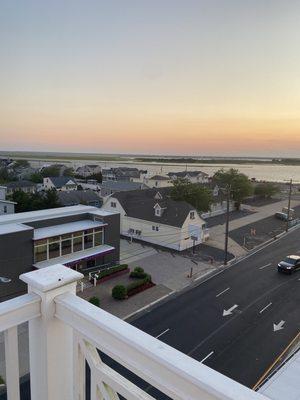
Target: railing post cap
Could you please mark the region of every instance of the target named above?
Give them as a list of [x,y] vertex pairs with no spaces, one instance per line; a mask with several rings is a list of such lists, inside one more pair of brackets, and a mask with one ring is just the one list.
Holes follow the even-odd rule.
[[82,274],[70,268],[66,267],[61,264],[57,264],[52,266],[43,268],[33,271],[26,273],[20,275],[20,279],[26,283],[29,286],[37,289],[41,292],[46,292],[56,288],[58,288],[77,281],[83,278]]

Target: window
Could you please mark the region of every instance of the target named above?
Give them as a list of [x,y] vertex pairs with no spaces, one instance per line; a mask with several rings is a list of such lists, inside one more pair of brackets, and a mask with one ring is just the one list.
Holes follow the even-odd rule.
[[7,207],[8,206],[4,205],[4,213],[7,213]]
[[155,215],[157,216],[161,216],[161,209],[160,208],[156,208],[155,211]]
[[154,230],[155,232],[156,228],[155,226],[154,226],[152,226],[152,230]]
[[136,235],[140,236],[142,232],[140,231],[142,230],[135,230]]
[[46,245],[35,246],[34,251],[34,258],[35,262],[38,262],[47,260],[47,245],[45,244]]
[[88,249],[93,247],[93,234],[87,234],[89,235],[84,235],[84,249]]
[[190,219],[195,219],[195,213],[196,212],[192,211],[190,213]]
[[116,202],[111,202],[111,206],[112,208],[116,208],[117,204],[116,206]]
[[70,239],[66,239],[68,240],[62,240],[61,243],[61,253],[62,255],[66,255],[72,253],[72,240]]
[[98,231],[100,232],[95,232],[94,237],[94,246],[98,246],[103,244],[103,235],[102,231]]
[[83,247],[82,240],[82,232],[80,232],[81,236],[76,236],[80,234],[79,233],[73,234],[73,252],[81,251]]
[[59,242],[49,243],[49,259],[56,258],[60,256],[60,244]]
[[157,225],[156,227],[156,231],[159,231],[159,227]]
[[35,262],[39,262],[59,257],[83,250],[98,246],[103,244],[104,233],[102,228],[96,228],[94,229],[90,229],[83,231],[76,232],[72,234],[71,233],[46,239],[39,240],[35,241],[34,246],[34,258]]

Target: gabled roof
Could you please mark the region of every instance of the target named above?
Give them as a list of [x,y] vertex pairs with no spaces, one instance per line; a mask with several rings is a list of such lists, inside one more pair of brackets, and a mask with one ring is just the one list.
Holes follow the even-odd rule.
[[165,180],[169,180],[169,178],[164,176],[159,175],[155,175],[147,179],[152,180],[161,180],[161,181]]
[[87,204],[94,203],[98,202],[101,205],[102,201],[99,197],[94,191],[90,190],[73,190],[71,191],[61,191],[57,193],[58,198],[61,205],[66,206],[74,205],[79,204]]
[[60,188],[67,184],[70,180],[76,184],[75,180],[71,177],[65,176],[61,176],[63,177],[48,177],[46,178],[50,179],[53,184],[56,188]]
[[34,187],[38,186],[33,182],[28,180],[19,180],[17,181],[13,181],[6,184],[4,185],[8,188],[19,188],[30,187]]
[[186,176],[195,177],[199,175],[206,176],[208,177],[209,175],[207,173],[200,171],[182,171],[180,172],[169,172],[168,175],[171,176],[184,177]]
[[137,182],[125,181],[104,181],[98,185],[102,188],[108,189],[114,191],[127,191],[140,189],[143,187],[147,187],[145,184]]
[[[113,197],[118,200],[125,211],[127,216],[144,220],[150,221],[154,223],[167,225],[181,228],[190,212],[196,209],[185,201],[175,201],[170,198],[169,191],[164,189],[155,189],[137,190],[115,193]],[[162,216],[155,216],[154,207],[158,203],[164,210]],[[163,196],[162,200],[154,199],[158,191]]]

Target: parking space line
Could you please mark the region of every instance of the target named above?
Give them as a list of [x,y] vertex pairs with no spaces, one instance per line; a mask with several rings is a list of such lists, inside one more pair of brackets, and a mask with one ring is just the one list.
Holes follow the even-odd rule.
[[271,302],[261,310],[259,311],[260,315],[262,313],[268,308],[272,305],[272,302]]
[[272,263],[270,263],[265,265],[261,267],[258,268],[261,270],[268,267],[272,265]]
[[171,329],[169,328],[167,329],[159,334],[159,335],[156,336],[156,340],[157,339],[166,333]]
[[200,363],[204,363],[203,362],[214,354],[214,351],[211,351],[208,355],[201,360]]
[[221,292],[216,295],[216,297],[219,297],[220,296],[229,290],[230,290],[230,287],[227,288]]

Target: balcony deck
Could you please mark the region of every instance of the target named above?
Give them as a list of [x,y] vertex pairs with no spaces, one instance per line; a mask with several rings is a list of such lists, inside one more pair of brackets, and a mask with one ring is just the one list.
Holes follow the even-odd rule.
[[[253,391],[226,377],[112,315],[76,296],[76,282],[82,278],[81,274],[60,264],[21,275],[21,279],[28,285],[28,294],[0,304],[0,330],[4,332],[6,363],[6,374],[7,396],[8,400],[20,400],[18,339],[17,326],[27,321],[29,325],[29,344],[31,400],[82,400],[90,398],[92,400],[118,400],[122,398],[130,400],[152,400],[156,398],[168,398],[176,400],[264,400],[268,398]],[[125,369],[146,383],[146,386],[136,384],[136,380],[130,380],[130,375],[119,373]],[[157,396],[153,397],[148,392],[148,388],[156,387]],[[112,367],[117,364],[123,367],[117,370]],[[88,364],[89,376],[85,373]]]

